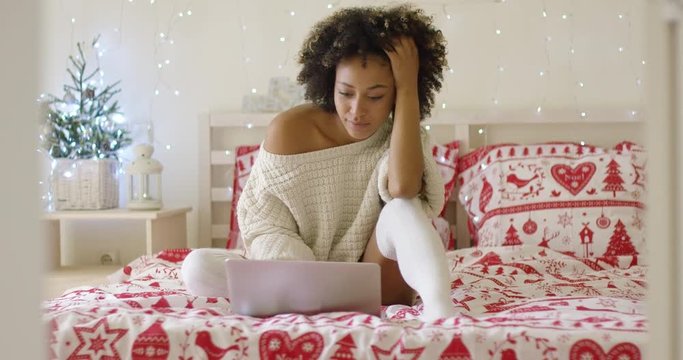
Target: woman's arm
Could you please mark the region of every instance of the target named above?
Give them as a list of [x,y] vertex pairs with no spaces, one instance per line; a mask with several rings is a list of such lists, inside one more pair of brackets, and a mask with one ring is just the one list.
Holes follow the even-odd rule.
[[400,37],[393,42],[394,49],[386,51],[390,59],[395,82],[396,92],[393,129],[390,142],[388,176],[388,190],[393,198],[415,198],[422,188],[422,178],[424,170],[423,156],[420,132],[420,115],[417,84],[418,80],[419,60],[418,51],[413,39],[409,37]]
[[249,259],[262,260],[316,260],[314,253],[299,234],[296,222],[290,211],[280,198],[273,194],[272,180],[267,173],[277,164],[263,164],[265,161],[262,154],[260,158],[255,164],[237,204],[237,218],[241,234]]
[[274,177],[283,170],[282,164],[277,162],[277,156],[302,153],[308,151],[309,143],[303,140],[311,138],[310,133],[311,123],[309,107],[300,106],[279,114],[269,124],[263,146],[264,152],[259,155],[259,159],[252,168],[236,208],[238,224],[249,259],[266,260],[316,260],[313,252],[298,232],[298,226],[290,210],[282,200],[283,190]]

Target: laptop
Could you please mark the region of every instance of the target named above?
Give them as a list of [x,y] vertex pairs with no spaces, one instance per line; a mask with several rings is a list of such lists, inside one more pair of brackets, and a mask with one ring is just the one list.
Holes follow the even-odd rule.
[[265,317],[285,313],[296,313],[310,315],[326,312],[344,311],[359,312],[379,316],[381,308],[380,268],[378,264],[368,263],[304,261],[256,260],[227,259],[225,263],[228,285],[228,291],[232,310],[238,314],[257,317]]

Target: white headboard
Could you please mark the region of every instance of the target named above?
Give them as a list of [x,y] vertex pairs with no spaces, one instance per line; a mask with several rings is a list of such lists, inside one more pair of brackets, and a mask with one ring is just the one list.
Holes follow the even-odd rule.
[[[490,110],[474,110],[434,111],[433,116],[423,123],[428,126],[433,142],[439,144],[460,140],[461,154],[483,145],[499,143],[533,143],[553,141],[584,141],[591,144],[609,147],[622,140],[627,140],[642,143],[644,139],[644,114],[640,110],[620,108],[616,109],[602,108],[577,111],[573,109],[552,109]],[[275,114],[271,113],[257,113],[213,112],[199,116],[199,184],[200,188],[199,211],[199,247],[224,247],[229,229],[233,166],[236,146],[259,144],[265,136],[265,129]],[[465,224],[466,215],[462,207],[457,204],[457,188],[447,206],[447,218],[452,225]],[[457,248],[470,246],[470,240],[465,226],[456,226]]]

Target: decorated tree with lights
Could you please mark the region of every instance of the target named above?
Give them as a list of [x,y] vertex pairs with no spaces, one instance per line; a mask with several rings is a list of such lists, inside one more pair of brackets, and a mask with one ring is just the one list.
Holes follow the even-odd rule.
[[[41,139],[42,146],[52,158],[87,159],[117,158],[117,151],[125,147],[131,143],[130,132],[119,124],[122,118],[118,103],[113,97],[121,91],[118,87],[120,81],[99,88],[93,78],[101,72],[99,66],[92,70],[87,69],[87,63],[83,48],[84,44],[79,42],[77,46],[78,56],[69,55],[70,66],[67,71],[71,79],[71,84],[64,84],[64,95],[60,97],[49,94],[43,104],[45,113]],[[90,43],[91,49],[96,47],[99,36]]]

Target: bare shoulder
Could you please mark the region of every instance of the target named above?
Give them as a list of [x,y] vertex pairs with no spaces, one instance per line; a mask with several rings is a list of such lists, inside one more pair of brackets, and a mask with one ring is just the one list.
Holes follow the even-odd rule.
[[275,154],[288,155],[304,153],[316,150],[319,135],[318,123],[321,118],[328,115],[320,108],[311,104],[303,104],[295,107],[278,114],[270,123],[268,127],[264,146],[267,151]]

